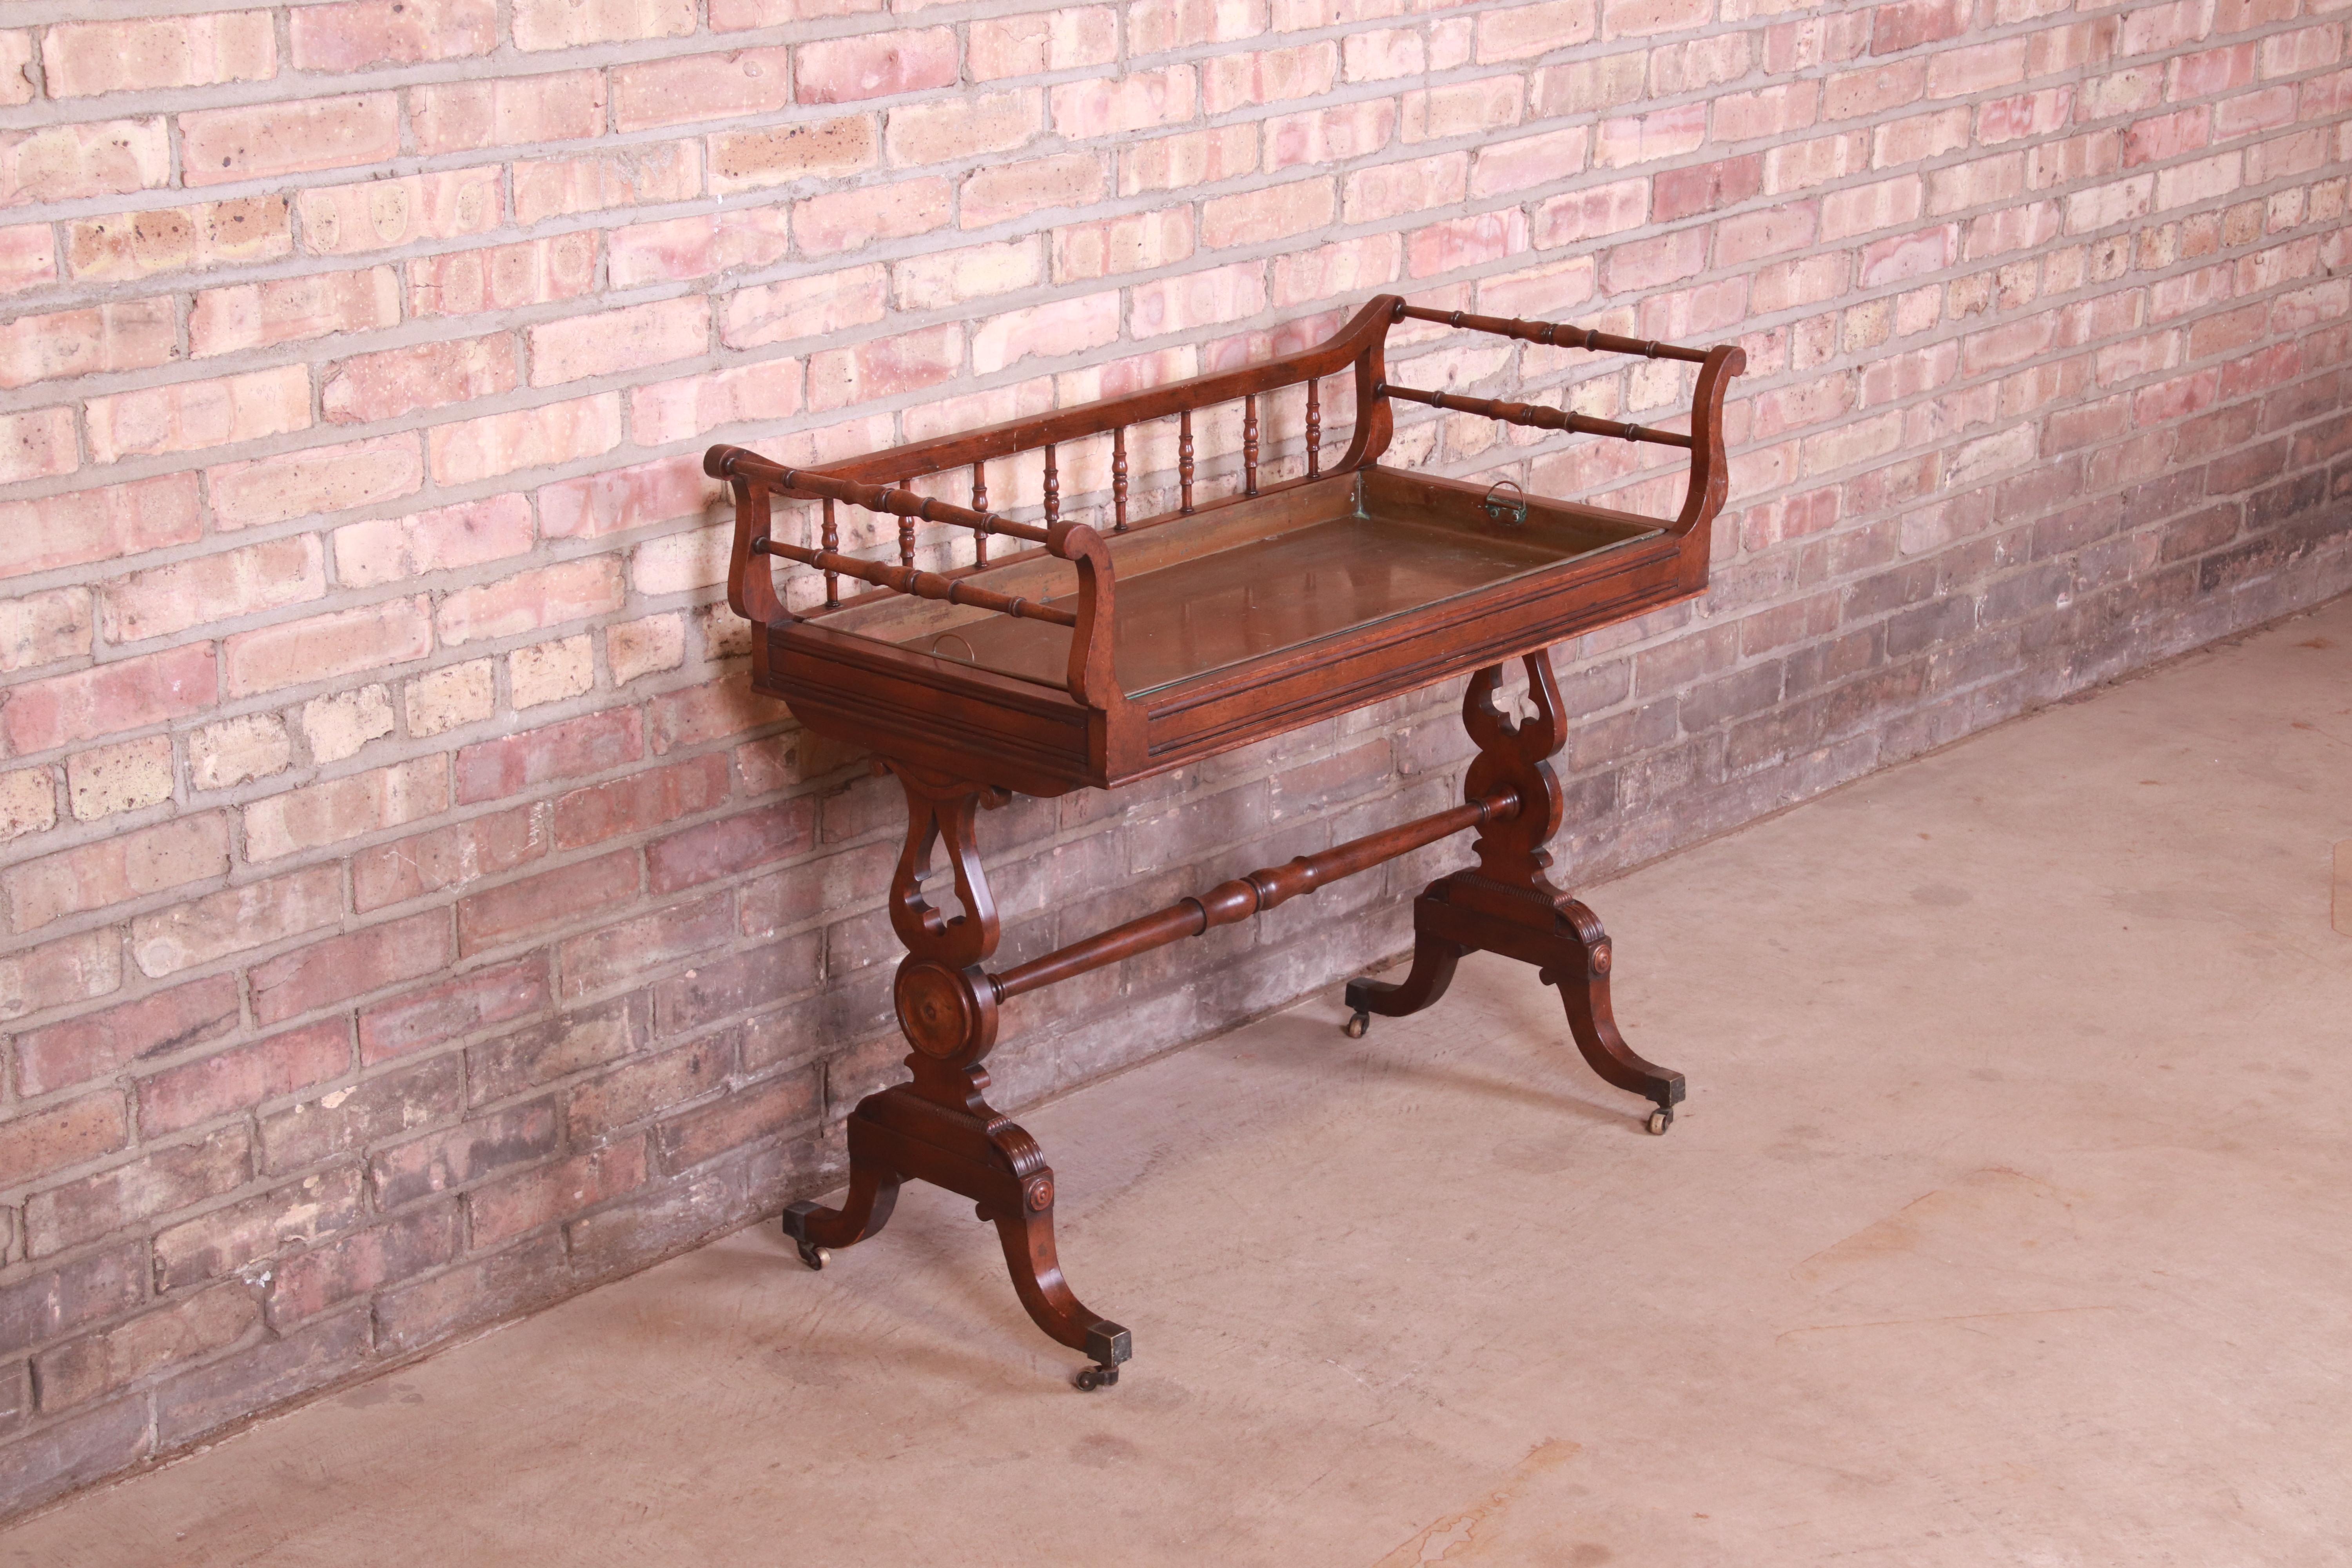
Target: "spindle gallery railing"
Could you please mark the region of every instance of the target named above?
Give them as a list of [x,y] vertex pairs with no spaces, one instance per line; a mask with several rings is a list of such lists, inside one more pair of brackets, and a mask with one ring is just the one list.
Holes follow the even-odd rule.
[[[1350,370],[1356,407],[1350,444],[1331,472],[1345,472],[1374,465],[1392,437],[1391,400],[1485,416],[1517,425],[1676,447],[1692,452],[1688,496],[1675,530],[1684,531],[1722,497],[1725,469],[1718,407],[1727,347],[1706,351],[1559,324],[1428,309],[1383,296],[1366,306],[1327,342],[1260,363],[821,467],[788,469],[736,447],[712,447],[705,468],[736,485],[740,510],[757,523],[738,532],[730,597],[738,612],[759,623],[792,618],[765,573],[749,570],[752,556],[780,557],[821,569],[826,613],[845,607],[838,583],[845,575],[873,587],[1071,627],[1081,645],[1098,638],[1096,602],[1109,591],[1111,561],[1096,530],[1064,521],[1060,447],[1093,436],[1110,435],[1110,533],[1115,536],[1311,483],[1324,478],[1322,383]],[[1411,319],[1533,343],[1692,363],[1703,367],[1688,434],[1541,406],[1396,385],[1386,380],[1384,355],[1389,327]],[[962,584],[970,575],[1033,557],[1034,552],[991,559],[990,540],[1000,534],[1042,546],[1044,553],[1082,565],[1075,611]],[[1175,510],[1132,520],[1129,430],[1172,416],[1177,420]],[[1244,410],[1237,489],[1222,500],[1200,500],[1194,415],[1238,399]],[[1261,396],[1304,384],[1302,471],[1289,479],[1262,483]],[[1018,523],[990,510],[988,463],[1034,450],[1043,453],[1042,526]],[[892,569],[842,553],[835,501],[897,517],[898,567]],[[972,563],[935,572],[918,570],[918,522],[948,523],[974,533]],[[776,542],[769,533],[772,498],[821,502],[821,546],[814,551]],[[971,504],[967,508],[912,490],[916,478],[969,466]],[[1108,674],[1108,651],[1073,647],[1068,681],[1075,696],[1090,667]],[[1097,683],[1096,700],[1113,695]],[[871,483],[886,472],[896,483]]]
[[[984,1100],[1000,1010],[1034,991],[1252,916],[1460,833],[1475,832],[1475,866],[1433,882],[1414,903],[1414,964],[1400,982],[1351,982],[1349,1033],[1435,1002],[1465,952],[1482,950],[1527,963],[1560,993],[1576,1047],[1605,1081],[1647,1098],[1651,1131],[1669,1125],[1684,1080],[1631,1050],[1609,1017],[1612,947],[1592,913],[1546,878],[1566,798],[1549,764],[1567,735],[1549,647],[1693,595],[1706,587],[1711,522],[1726,494],[1721,405],[1739,349],[1696,351],[1549,324],[1417,309],[1383,296],[1318,346],[1259,364],[822,467],[789,468],[734,447],[712,447],[705,465],[732,484],[738,505],[730,601],[754,623],[752,686],[786,700],[809,731],[870,750],[906,791],[909,822],[885,907],[906,952],[892,987],[909,1078],[865,1097],[845,1121],[850,1186],[839,1208],[791,1204],[782,1224],[812,1267],[881,1228],[902,1182],[923,1179],[966,1196],[995,1227],[1020,1300],[1046,1334],[1092,1358],[1079,1387],[1114,1383],[1131,1349],[1128,1331],[1083,1307],[1060,1272],[1053,1233],[1055,1178],[1036,1142]],[[1018,793],[1047,797],[1136,780],[1466,674],[1464,721],[1475,747],[1459,805],[1262,868],[1000,972],[988,967],[1002,931],[977,846],[976,815]],[[1525,495],[1505,507],[1475,484],[1381,467],[1399,403],[1687,449],[1690,491],[1673,521]],[[1519,341],[1698,363],[1689,435],[1542,407],[1389,384],[1385,337],[1402,320],[1422,320]],[[1173,510],[1136,519],[1133,429],[1174,422]],[[1108,437],[1108,531],[1070,519],[1073,444]],[[1013,521],[991,510],[989,464],[1037,451],[1042,521]],[[897,563],[843,552],[839,504],[897,519]],[[1237,463],[1202,476],[1195,416],[1239,404]],[[824,609],[803,617],[785,613],[769,566],[778,556],[824,574]],[[1324,464],[1323,383],[1342,375],[1354,389],[1352,435],[1336,465]],[[916,565],[923,522],[971,533],[973,563],[934,572]],[[1304,441],[1295,458],[1268,438],[1268,398],[1304,384]],[[818,547],[773,538],[776,499],[818,506]],[[1524,660],[1533,716],[1515,721],[1495,705],[1504,663]],[[970,506],[915,491],[924,476],[970,469]],[[931,868],[944,850],[960,911],[946,910]],[[933,600],[979,613],[958,616],[906,601]],[[842,578],[881,591],[843,598]],[[1114,543],[1131,575],[1114,582]],[[992,558],[1000,536],[1024,547]]]

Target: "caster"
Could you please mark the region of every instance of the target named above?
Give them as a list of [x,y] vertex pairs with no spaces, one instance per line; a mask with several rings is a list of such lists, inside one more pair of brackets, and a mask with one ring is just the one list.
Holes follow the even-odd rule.
[[1674,1114],[1670,1108],[1661,1107],[1651,1111],[1646,1122],[1647,1130],[1652,1135],[1663,1135],[1673,1123]]
[[1090,1365],[1081,1370],[1074,1376],[1074,1384],[1078,1390],[1090,1392],[1098,1388],[1115,1385],[1118,1380],[1118,1366],[1114,1363]]
[[808,1215],[820,1212],[819,1205],[803,1200],[788,1205],[780,1217],[780,1226],[784,1235],[794,1242],[800,1260],[811,1270],[821,1270],[830,1259],[830,1249],[809,1241],[803,1233]]
[[1360,1009],[1354,1012],[1342,1026],[1344,1035],[1352,1039],[1364,1037],[1369,1028],[1370,1016],[1367,1011]]

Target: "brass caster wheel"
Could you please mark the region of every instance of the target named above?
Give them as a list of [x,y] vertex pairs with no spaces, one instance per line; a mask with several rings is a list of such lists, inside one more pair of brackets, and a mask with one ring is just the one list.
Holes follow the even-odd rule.
[[1354,1011],[1343,1026],[1343,1033],[1351,1039],[1362,1038],[1367,1034],[1370,1018],[1367,1011],[1360,1009]]
[[1081,1391],[1090,1392],[1099,1388],[1115,1385],[1118,1380],[1118,1368],[1117,1364],[1096,1364],[1082,1369],[1074,1377],[1074,1385]]
[[819,1205],[812,1202],[802,1201],[787,1205],[780,1217],[780,1226],[785,1236],[793,1240],[801,1261],[811,1270],[821,1270],[830,1259],[830,1250],[807,1239],[804,1226],[809,1215],[822,1212]]
[[1674,1114],[1671,1109],[1662,1107],[1653,1110],[1646,1121],[1647,1131],[1654,1135],[1663,1135],[1673,1123]]

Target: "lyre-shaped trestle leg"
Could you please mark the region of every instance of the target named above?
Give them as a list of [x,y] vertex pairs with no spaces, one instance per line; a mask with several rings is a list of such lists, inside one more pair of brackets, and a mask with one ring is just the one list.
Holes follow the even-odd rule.
[[1517,814],[1482,826],[1475,846],[1478,867],[1439,879],[1414,901],[1415,947],[1412,970],[1400,984],[1358,979],[1346,987],[1349,1036],[1361,1037],[1372,1013],[1401,1016],[1431,1005],[1444,993],[1461,955],[1476,949],[1534,963],[1543,983],[1559,988],[1572,1037],[1584,1058],[1605,1081],[1651,1100],[1650,1131],[1664,1132],[1685,1092],[1683,1076],[1646,1061],[1625,1043],[1613,1020],[1608,997],[1612,946],[1594,912],[1549,881],[1548,843],[1564,818],[1564,798],[1549,760],[1565,742],[1558,688],[1547,654],[1538,650],[1525,659],[1535,715],[1523,724],[1511,721],[1493,703],[1502,669],[1490,666],[1473,676],[1464,705],[1465,724],[1480,749],[1465,783],[1471,800],[1508,787],[1521,802]]
[[[830,1248],[848,1247],[881,1230],[903,1180],[924,1180],[975,1200],[980,1218],[996,1224],[1013,1285],[1024,1307],[1045,1333],[1092,1358],[1076,1380],[1083,1390],[1113,1384],[1131,1349],[1129,1331],[1087,1310],[1061,1273],[1054,1240],[1054,1175],[1034,1139],[985,1103],[988,1075],[981,1063],[996,1038],[997,994],[982,964],[998,943],[998,920],[972,837],[977,810],[1003,802],[1003,793],[891,763],[907,793],[910,825],[888,898],[892,924],[909,951],[897,975],[893,1001],[910,1049],[911,1079],[865,1098],[846,1121],[851,1184],[842,1209],[831,1210],[805,1202],[790,1205],[780,1222],[810,1268],[823,1268]],[[920,886],[935,847],[946,849],[961,912],[950,916],[924,899]]]

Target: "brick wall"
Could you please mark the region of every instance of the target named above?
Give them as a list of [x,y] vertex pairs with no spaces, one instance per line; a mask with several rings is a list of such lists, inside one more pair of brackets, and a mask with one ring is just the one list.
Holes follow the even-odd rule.
[[[1146,0],[1130,7],[767,0],[361,0],[90,22],[68,0],[22,0],[0,45],[0,1510],[166,1453],[263,1408],[610,1278],[827,1184],[833,1119],[894,1068],[881,895],[899,808],[886,787],[744,693],[743,637],[718,601],[723,530],[695,456],[715,436],[805,461],[1265,355],[1376,290],[1694,342],[1741,339],[1734,479],[1709,599],[1563,649],[1579,869],[1620,867],[2352,584],[2347,531],[2347,9],[2342,0],[1913,0],[1878,7],[1746,0]],[[1448,692],[1433,692],[1127,793],[1017,805],[986,821],[1014,955],[1452,796],[1464,754]],[[1014,1006],[997,1079],[1013,1105],[1301,994],[1402,943],[1399,900],[1444,853]],[[1614,447],[1426,416],[1402,422],[1402,460],[1660,508],[1677,486]],[[1656,367],[1419,335],[1402,379],[1657,416],[1687,390]]]

